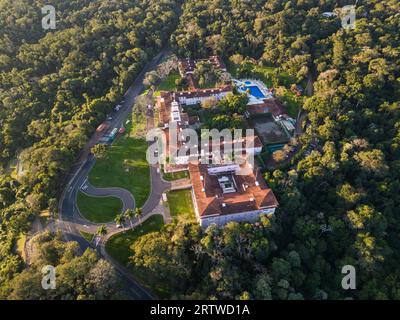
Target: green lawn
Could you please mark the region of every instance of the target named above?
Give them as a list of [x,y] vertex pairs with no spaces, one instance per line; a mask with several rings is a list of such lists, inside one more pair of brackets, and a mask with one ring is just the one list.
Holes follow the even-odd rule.
[[195,215],[192,201],[191,190],[178,190],[174,191],[170,191],[167,195],[170,212],[173,219],[182,219],[186,221],[192,221],[195,219]]
[[131,245],[141,236],[148,233],[153,232],[160,230],[163,225],[163,219],[162,215],[153,215],[139,226],[131,230],[112,236],[107,242],[105,246],[106,250],[112,257],[123,265],[128,266],[129,258],[132,254]]
[[276,92],[276,94],[280,101],[282,102],[286,109],[288,113],[292,118],[296,119],[299,109],[303,106],[304,96],[297,96],[292,92],[288,89],[283,87],[279,87]]
[[92,197],[85,194],[79,191],[77,198],[77,204],[80,211],[83,216],[88,220],[96,223],[100,223],[113,221],[116,215],[122,212],[123,205],[121,199],[114,197]]
[[164,180],[168,181],[172,181],[182,179],[190,177],[188,171],[178,171],[180,172],[164,173],[163,176]]
[[173,91],[177,90],[175,83],[176,80],[181,78],[180,74],[176,71],[177,72],[173,72],[170,74],[158,84],[157,88],[154,94],[154,96],[158,96],[160,93],[160,91]]
[[272,75],[274,71],[276,68],[268,66],[262,66],[254,65],[253,67],[253,71],[255,74],[254,78],[255,77],[258,78],[263,81],[266,85],[269,88],[273,86],[272,83]]
[[150,171],[148,163],[146,159],[147,142],[141,137],[145,130],[145,116],[136,117],[134,114],[129,123],[125,125],[126,129],[126,133],[115,142],[109,149],[105,158],[97,160],[95,165],[89,174],[89,180],[95,187],[120,187],[129,190],[134,196],[138,207],[143,206],[150,193]]
[[83,231],[79,231],[79,232],[83,238],[89,242],[90,243],[91,243],[94,236],[92,233],[90,233]]
[[[268,87],[272,87],[272,75],[277,72],[278,68],[274,66],[261,66],[257,64],[252,63],[248,62],[250,66],[252,75],[249,77],[258,78],[264,82]],[[280,84],[290,87],[289,86],[293,83],[295,83],[295,79],[293,79],[287,72],[281,71],[278,74]],[[233,63],[228,63],[228,70],[234,77],[237,73],[238,68],[239,70],[239,65],[231,64]]]

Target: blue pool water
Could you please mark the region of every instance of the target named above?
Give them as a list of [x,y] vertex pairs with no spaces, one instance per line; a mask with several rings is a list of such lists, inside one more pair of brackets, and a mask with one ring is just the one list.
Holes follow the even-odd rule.
[[257,86],[245,86],[244,89],[245,91],[249,90],[251,95],[255,97],[260,99],[265,98],[265,96]]
[[245,81],[246,86],[247,85],[251,85],[251,81]]

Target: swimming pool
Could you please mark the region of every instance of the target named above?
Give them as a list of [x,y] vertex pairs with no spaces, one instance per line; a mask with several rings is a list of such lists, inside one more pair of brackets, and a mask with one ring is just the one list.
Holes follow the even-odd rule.
[[249,90],[250,94],[251,95],[259,99],[261,99],[265,98],[265,96],[261,91],[258,86],[252,85],[254,86],[244,86],[244,90],[246,91]]

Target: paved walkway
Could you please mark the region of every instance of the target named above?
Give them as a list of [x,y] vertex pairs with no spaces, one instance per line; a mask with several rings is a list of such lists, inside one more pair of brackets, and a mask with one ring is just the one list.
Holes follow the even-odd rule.
[[192,184],[190,179],[189,178],[186,178],[177,180],[171,182],[171,190],[177,190],[188,189],[192,187]]

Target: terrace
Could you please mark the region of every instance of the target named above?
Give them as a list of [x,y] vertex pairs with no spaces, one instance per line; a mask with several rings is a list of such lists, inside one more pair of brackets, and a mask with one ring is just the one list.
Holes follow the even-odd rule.
[[269,99],[273,98],[272,92],[266,87],[264,83],[258,80],[244,79],[237,80],[233,80],[233,81],[237,88],[240,93],[247,93],[248,97],[249,97],[249,101],[248,105],[253,105],[260,104],[264,103],[264,99]]

